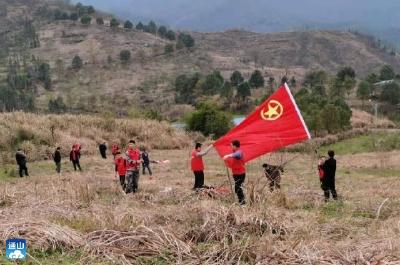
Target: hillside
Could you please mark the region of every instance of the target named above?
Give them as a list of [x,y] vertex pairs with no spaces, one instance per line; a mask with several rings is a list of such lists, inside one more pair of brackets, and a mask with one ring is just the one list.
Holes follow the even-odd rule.
[[[100,0],[75,0],[71,2],[81,2],[94,5],[103,10],[109,11],[125,18],[147,21],[151,19],[159,21],[180,29],[191,29],[210,32],[220,31],[235,28],[242,28],[258,32],[277,32],[303,28],[314,29],[345,29],[349,28],[377,32],[399,27],[400,15],[392,10],[399,10],[400,5],[397,0],[376,1],[372,0],[359,0],[347,1],[339,0],[327,2],[315,0],[304,0],[300,1],[286,0],[271,0],[267,1],[259,0],[248,1],[244,0],[206,0],[194,2],[188,2],[184,0],[168,0],[168,9],[165,8],[163,0],[120,0],[116,1]],[[393,36],[381,34],[382,38],[388,40],[393,39]]]
[[[56,8],[63,10],[74,10],[71,6],[52,1],[36,0],[9,1],[1,6],[8,8],[5,16],[0,19],[14,26],[8,26],[3,35],[8,36],[15,30],[15,24],[21,20],[21,14],[33,20],[41,46],[25,51],[41,60],[49,63],[52,82],[51,89],[44,89],[40,83],[35,90],[36,104],[39,110],[47,110],[49,100],[61,95],[68,109],[73,112],[110,112],[125,115],[144,108],[153,109],[167,118],[174,119],[189,111],[190,107],[175,104],[174,80],[178,74],[197,71],[205,74],[218,69],[226,79],[235,70],[240,70],[247,78],[254,69],[260,68],[266,78],[273,76],[278,81],[283,75],[294,76],[298,80],[302,79],[308,70],[322,69],[332,73],[345,65],[353,67],[361,77],[385,64],[391,64],[396,70],[400,70],[400,57],[391,55],[373,46],[367,38],[354,33],[330,31],[307,31],[265,34],[236,30],[214,33],[190,33],[195,39],[195,47],[189,50],[183,49],[167,55],[164,51],[165,45],[176,42],[134,29],[112,29],[104,25],[97,25],[93,18],[91,25],[84,26],[79,21],[43,19],[43,5],[49,10]],[[122,50],[129,50],[132,55],[131,63],[122,65],[118,57]],[[71,69],[71,61],[78,54],[83,60],[83,69],[76,71]],[[92,18],[101,17],[108,21],[111,16],[100,13],[93,13]],[[6,66],[3,66],[0,70],[5,77]],[[2,59],[5,65],[8,59]],[[15,50],[12,46],[8,49]]]

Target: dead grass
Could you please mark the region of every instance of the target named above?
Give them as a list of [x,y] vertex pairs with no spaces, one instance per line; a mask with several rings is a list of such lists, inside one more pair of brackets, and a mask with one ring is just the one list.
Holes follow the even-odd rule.
[[27,151],[29,161],[49,159],[56,146],[61,146],[64,156],[67,156],[72,144],[79,142],[82,146],[84,155],[89,155],[96,153],[100,142],[107,141],[111,149],[111,144],[115,142],[124,146],[131,139],[135,139],[143,145],[150,149],[173,149],[185,147],[190,143],[190,138],[183,131],[173,129],[168,123],[139,119],[130,120],[126,119],[119,119],[80,115],[39,115],[20,112],[13,113],[4,113],[0,114],[0,131],[2,136],[0,140],[2,163],[7,163],[14,162],[14,153],[17,147],[20,147]]
[[[379,170],[363,175],[364,163],[358,163],[366,157],[377,160],[379,153],[353,155],[351,160],[346,156],[337,155],[339,168],[337,188],[342,201],[324,204],[312,157],[304,154],[288,163],[283,178],[283,188],[281,192],[269,193],[264,187],[267,180],[260,175],[262,161],[269,162],[292,159],[293,154],[271,155],[250,163],[246,186],[248,199],[253,189],[254,197],[244,209],[235,204],[230,195],[213,197],[191,192],[193,178],[187,167],[187,151],[154,151],[150,154],[155,160],[167,157],[172,161],[170,165],[153,165],[156,179],[151,180],[146,176],[141,176],[139,194],[123,196],[113,174],[112,162],[93,157],[85,157],[82,162],[85,169],[83,173],[73,173],[67,163],[61,177],[48,171],[50,162],[31,163],[32,178],[28,179],[11,179],[0,183],[1,200],[5,202],[0,209],[0,239],[4,240],[10,236],[27,237],[31,251],[62,251],[73,254],[77,251],[82,253],[78,263],[103,264],[105,260],[115,264],[328,264],[398,264],[400,260],[399,193],[400,183],[395,176],[380,175]],[[212,153],[206,160],[206,181],[208,185],[228,185],[221,161]],[[392,152],[392,156],[400,157],[398,152]],[[352,171],[356,165],[363,168]]]

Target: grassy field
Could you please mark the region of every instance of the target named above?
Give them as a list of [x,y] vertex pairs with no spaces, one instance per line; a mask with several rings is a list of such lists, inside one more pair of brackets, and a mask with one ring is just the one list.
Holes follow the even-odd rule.
[[324,146],[319,150],[323,153],[326,153],[330,148],[341,154],[354,154],[358,153],[379,152],[396,150],[400,149],[400,135],[397,131],[391,133],[385,132],[373,133],[356,137],[351,138],[343,141],[338,142],[332,145]]
[[[153,165],[154,178],[150,179],[148,175],[141,176],[139,193],[124,196],[114,176],[112,160],[103,160],[95,156],[83,157],[83,173],[74,173],[69,163],[64,162],[62,176],[54,173],[53,164],[49,161],[28,164],[32,175],[29,179],[15,178],[3,173],[0,182],[0,237],[3,241],[11,236],[21,235],[27,239],[30,257],[24,264],[288,264],[400,264],[400,229],[398,221],[400,217],[400,151],[381,153],[358,153],[338,151],[337,189],[341,200],[324,204],[318,178],[315,171],[315,158],[307,154],[279,153],[261,158],[249,163],[246,184],[246,193],[248,204],[244,207],[239,206],[230,194],[222,195],[195,192],[191,190],[194,179],[188,168],[188,150],[152,151],[152,159],[171,159],[171,164]],[[282,191],[270,193],[266,187],[267,181],[262,175],[261,166],[263,162],[278,164],[289,160],[282,181]],[[206,159],[206,185],[229,187],[226,171],[221,161],[213,151]],[[13,264],[1,257],[0,264]]]

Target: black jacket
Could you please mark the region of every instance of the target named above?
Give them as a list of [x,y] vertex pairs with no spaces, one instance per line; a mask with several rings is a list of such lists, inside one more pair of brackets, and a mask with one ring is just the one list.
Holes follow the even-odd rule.
[[61,152],[58,150],[56,150],[53,156],[53,159],[55,163],[60,163],[61,161]]
[[25,165],[27,161],[26,155],[21,151],[17,151],[16,154],[16,161],[18,165]]
[[324,178],[329,179],[333,179],[335,178],[336,170],[336,160],[334,158],[330,158],[326,160],[323,166],[324,174]]
[[106,153],[107,147],[105,144],[101,144],[100,143],[99,148],[100,153]]
[[147,152],[145,151],[141,153],[141,155],[143,162],[144,165],[149,165],[150,163],[149,156]]

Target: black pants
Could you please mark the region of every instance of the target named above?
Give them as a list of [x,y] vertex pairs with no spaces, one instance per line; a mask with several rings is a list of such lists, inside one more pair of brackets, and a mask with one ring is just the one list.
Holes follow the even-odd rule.
[[204,172],[202,171],[194,171],[195,178],[194,189],[203,188],[204,184]]
[[321,187],[324,192],[324,194],[325,200],[329,200],[330,196],[330,192],[331,193],[334,200],[338,199],[337,198],[337,193],[335,187],[335,178],[327,178],[321,181]]
[[105,159],[107,158],[105,150],[104,152],[100,152],[102,158]]
[[142,172],[144,176],[146,173],[146,167],[148,171],[151,177],[152,174],[152,170],[151,172],[150,164],[144,164],[143,162],[142,167]]
[[56,172],[59,173],[61,172],[61,162],[57,162],[55,163],[56,165]]
[[120,184],[123,190],[125,191],[126,189],[125,179],[125,175],[119,175]]
[[236,193],[240,204],[245,204],[245,197],[242,185],[244,183],[246,174],[241,174],[239,175],[233,175],[234,180],[235,184],[235,193]]
[[80,165],[80,161],[78,160],[72,160],[73,165],[75,172],[77,169],[78,168],[81,172],[82,170]]
[[25,176],[29,176],[28,171],[26,164],[20,164],[19,167],[19,174],[21,178],[24,176],[24,172],[25,174]]
[[139,170],[135,171],[127,171],[126,177],[127,179],[126,189],[125,191],[126,193],[130,193],[133,192],[133,193],[137,192],[138,188],[139,174]]

